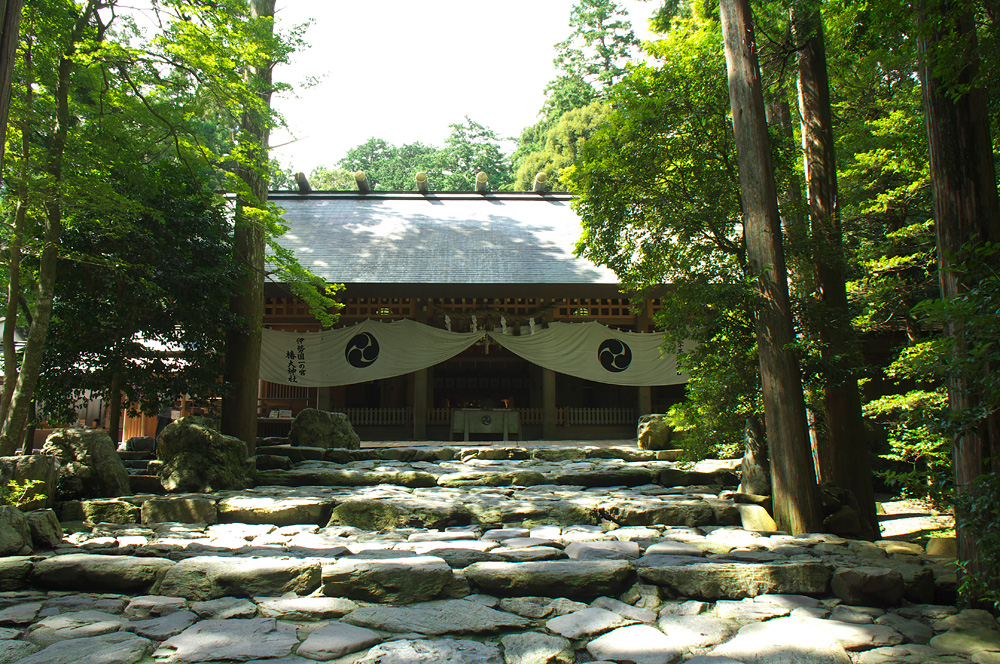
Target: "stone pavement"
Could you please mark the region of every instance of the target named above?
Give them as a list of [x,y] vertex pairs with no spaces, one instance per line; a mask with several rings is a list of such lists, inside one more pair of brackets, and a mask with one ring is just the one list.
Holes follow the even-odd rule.
[[273,446],[259,450],[260,485],[248,491],[177,495],[139,494],[118,499],[65,503],[59,512],[66,535],[49,551],[0,559],[0,664],[134,664],[139,662],[301,664],[318,661],[345,664],[568,664],[592,662],[651,664],[883,664],[1000,664],[1000,624],[987,612],[954,609],[954,561],[929,555],[917,544],[893,541],[863,542],[822,534],[791,536],[773,531],[764,508],[733,493],[733,464],[721,461],[684,469],[658,453],[617,446],[385,447],[353,451]]

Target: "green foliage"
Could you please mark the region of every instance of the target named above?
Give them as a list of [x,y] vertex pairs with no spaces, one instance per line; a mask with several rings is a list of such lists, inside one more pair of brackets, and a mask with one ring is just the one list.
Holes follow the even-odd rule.
[[571,33],[567,39],[556,44],[557,56],[553,62],[569,80],[591,82],[602,88],[610,86],[619,80],[625,73],[625,63],[631,58],[638,43],[627,17],[627,12],[612,0],[578,0],[571,11],[570,22]]
[[564,191],[568,188],[561,178],[561,172],[572,165],[588,139],[606,118],[610,112],[610,107],[600,102],[593,102],[588,105],[567,111],[559,119],[546,133],[542,147],[523,156],[518,166],[515,176],[514,189],[518,191],[531,191],[536,173],[546,172],[549,190]]
[[955,501],[956,526],[976,537],[981,557],[973,567],[966,562],[960,561],[964,573],[960,575],[959,594],[965,604],[987,603],[992,605],[994,611],[1000,611],[1000,521],[995,516],[1000,513],[1000,478],[995,474],[981,476],[966,486]]
[[277,159],[271,157],[269,160],[269,189],[273,191],[284,190],[288,191],[297,189],[296,183],[293,171],[288,167],[283,167]]
[[[639,43],[627,18],[627,12],[611,0],[579,0],[571,11],[570,22],[571,34],[567,39],[556,44],[557,56],[553,61],[560,73],[545,88],[546,99],[539,113],[539,121],[523,130],[517,149],[511,159],[516,172],[514,190],[530,190],[536,172],[544,170],[550,178],[550,189],[563,190],[565,185],[558,176],[558,170],[567,166],[566,157],[574,158],[579,146],[574,138],[550,137],[551,132],[565,133],[565,129],[556,129],[566,114],[585,107],[596,108],[595,104],[604,100],[608,91],[626,72],[625,63],[633,57]],[[583,133],[589,134],[600,120],[594,116],[594,111],[586,111],[566,121],[570,126],[584,124]]]
[[951,410],[944,424],[945,433],[959,435],[978,427],[1000,408],[1000,375],[994,369],[1000,365],[1000,347],[997,342],[1000,337],[1000,274],[996,267],[1000,262],[1000,244],[972,242],[964,247],[961,255],[952,258],[951,269],[966,286],[960,294],[948,299],[925,300],[914,311],[925,320],[927,326],[946,330],[947,334],[934,337],[904,350],[893,367],[894,374],[901,377],[960,381],[969,394],[976,395],[964,409]]
[[356,183],[354,174],[342,168],[330,168],[322,166],[318,166],[312,170],[308,176],[311,188],[318,191],[344,191],[356,189]]
[[877,472],[889,484],[898,488],[903,496],[929,499],[941,508],[947,506],[952,498],[953,484],[951,477],[951,447],[949,438],[941,431],[941,421],[946,418],[948,408],[947,395],[942,388],[933,391],[912,390],[905,393],[888,395],[868,402],[864,407],[864,414],[885,431],[889,449],[881,458],[895,463],[889,469]]
[[450,191],[467,191],[474,190],[477,173],[484,172],[488,175],[489,190],[508,190],[513,182],[512,169],[509,159],[503,154],[498,137],[492,130],[472,120],[466,115],[464,123],[450,124],[452,131],[446,140],[444,147],[435,154],[431,161],[432,166],[428,171],[428,177],[433,185],[440,178],[440,189]]
[[487,173],[490,190],[510,189],[513,179],[510,161],[503,153],[498,136],[490,129],[466,117],[464,123],[450,124],[452,131],[442,148],[417,143],[395,146],[382,139],[372,138],[363,144],[351,149],[337,165],[348,171],[364,171],[373,189],[392,191],[416,191],[415,174],[423,170],[427,175],[430,189],[442,191],[474,191],[476,174],[481,171]]
[[372,137],[366,142],[353,148],[338,162],[338,166],[351,172],[364,171],[372,188],[393,191],[416,191],[415,174],[419,171],[426,170],[437,150],[431,146],[418,143],[405,144],[397,147],[384,140]]
[[195,188],[179,164],[164,162],[125,173],[109,173],[107,179],[123,200],[129,201],[128,215],[121,215],[111,226],[99,211],[81,211],[62,239],[65,258],[61,266],[52,321],[38,392],[50,420],[73,422],[77,401],[85,398],[85,390],[110,402],[116,395],[109,393],[116,374],[122,379],[126,402],[137,403],[146,414],[156,414],[162,401],[172,401],[187,393],[208,399],[219,391],[218,377],[222,371],[220,348],[227,330],[236,329],[240,322],[228,313],[229,298],[235,290],[237,270],[224,206],[219,198]]
[[[285,84],[262,89],[252,73],[287,61],[289,53],[301,46],[300,30],[275,36],[271,18],[255,16],[246,0],[163,0],[144,8],[141,20],[117,1],[81,4],[68,0],[29,2],[23,12],[5,169],[5,204],[26,214],[23,231],[25,293],[31,298],[30,284],[44,280],[38,263],[43,222],[56,223],[61,231],[59,278],[41,391],[49,408],[65,413],[78,388],[107,393],[109,375],[128,375],[127,395],[147,405],[196,388],[207,394],[218,389],[219,336],[236,323],[225,314],[241,267],[232,262],[232,217],[214,191],[225,186],[253,203],[248,184],[234,174],[240,168],[266,180],[268,165],[258,159],[262,149],[244,134],[251,116],[262,116],[267,127],[281,122],[267,108],[266,98]],[[275,256],[276,270],[299,280],[296,287],[313,293],[312,303],[327,313],[332,305],[288,252]],[[259,204],[250,221],[272,238],[283,231],[278,208]],[[140,340],[183,348],[183,360],[150,351]],[[67,92],[66,111],[57,106],[59,90]],[[157,25],[153,35],[143,34],[142,24]],[[14,228],[4,225],[5,240]]]
[[11,505],[19,508],[29,503],[37,501],[43,501],[47,499],[46,495],[35,491],[36,486],[44,484],[43,480],[27,479],[22,482],[10,479],[6,486],[0,485],[0,504]]
[[698,16],[675,19],[673,30],[647,48],[657,59],[655,65],[637,65],[610,93],[611,114],[583,145],[575,165],[561,172],[579,197],[575,205],[585,229],[577,250],[595,262],[611,266],[627,289],[662,300],[656,327],[665,330],[666,349],[679,352],[679,366],[688,373],[687,401],[674,407],[671,418],[684,429],[693,449],[728,452],[741,444],[746,418],[759,412],[758,366],[751,310],[754,284],[746,275],[745,249],[739,229],[741,214],[725,64],[718,22]]

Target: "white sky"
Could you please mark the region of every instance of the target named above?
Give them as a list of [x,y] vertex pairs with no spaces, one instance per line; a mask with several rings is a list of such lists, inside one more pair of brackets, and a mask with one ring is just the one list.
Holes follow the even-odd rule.
[[[288,26],[314,20],[305,37],[311,48],[295,55],[291,66],[277,68],[275,78],[299,86],[310,77],[323,77],[318,85],[272,101],[284,116],[291,132],[277,131],[272,136],[273,155],[285,166],[308,174],[315,166],[334,166],[348,150],[374,136],[396,144],[419,142],[440,146],[450,132],[448,124],[462,122],[465,116],[494,130],[500,137],[517,138],[524,127],[534,123],[544,100],[544,86],[555,77],[553,45],[569,36],[568,18],[575,0],[427,0],[418,3],[411,0],[279,0],[276,11],[280,24]],[[655,0],[617,0],[627,9],[637,37],[648,40],[647,18],[661,5]]]

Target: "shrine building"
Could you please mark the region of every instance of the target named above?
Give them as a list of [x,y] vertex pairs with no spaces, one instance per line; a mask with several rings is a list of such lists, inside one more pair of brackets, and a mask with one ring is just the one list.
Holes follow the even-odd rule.
[[573,254],[583,229],[567,193],[405,192],[272,192],[269,200],[281,207],[288,230],[278,243],[293,251],[302,265],[327,282],[345,284],[338,298],[344,305],[334,329],[325,330],[283,283],[266,284],[260,394],[260,435],[286,435],[289,415],[307,407],[345,412],[363,439],[421,440],[494,439],[499,435],[528,439],[593,439],[634,437],[638,415],[665,410],[682,398],[684,377],[677,373],[672,356],[659,356],[660,335],[651,334],[655,300],[635,314],[614,273]]

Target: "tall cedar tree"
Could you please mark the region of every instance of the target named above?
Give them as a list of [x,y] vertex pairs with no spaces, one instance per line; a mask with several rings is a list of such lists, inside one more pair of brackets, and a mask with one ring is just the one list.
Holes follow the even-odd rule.
[[23,0],[0,0],[0,170],[2,170],[5,141],[5,133],[10,103],[12,73],[14,56],[18,40],[20,18]]
[[791,15],[798,55],[797,71],[804,165],[810,216],[815,287],[820,305],[818,320],[821,359],[824,369],[823,403],[825,414],[826,433],[814,453],[819,479],[851,490],[857,498],[863,535],[872,540],[878,533],[868,445],[863,421],[858,381],[854,371],[853,335],[846,289],[845,268],[838,204],[836,163],[822,18],[817,4],[809,0],[792,3]]
[[720,12],[725,48],[733,123],[739,167],[739,175],[748,261],[757,274],[758,301],[754,312],[767,438],[770,451],[774,517],[779,528],[795,533],[815,531],[820,522],[816,477],[809,445],[802,386],[797,361],[789,346],[794,341],[786,272],[772,161],[766,124],[752,14],[747,0],[720,0]]
[[[921,8],[919,29],[920,73],[923,91],[931,170],[934,216],[936,222],[940,287],[942,299],[959,298],[976,284],[963,283],[963,273],[952,269],[953,264],[963,260],[964,249],[972,243],[1000,243],[1000,204],[998,200],[986,93],[979,78],[980,59],[973,8],[962,0],[927,0]],[[953,466],[956,493],[960,495],[971,482],[981,475],[1000,471],[1000,413],[994,404],[984,404],[975,384],[953,374],[948,383],[949,406],[957,414],[983,407],[988,414],[971,426],[960,429],[953,439]],[[968,561],[974,574],[982,557],[976,534],[959,527],[958,532],[959,560]],[[960,354],[964,349],[961,326],[952,323],[947,330]]]
[[[237,196],[234,242],[237,261],[244,266],[245,276],[241,290],[232,300],[231,312],[247,321],[245,330],[227,333],[225,357],[226,366],[224,379],[231,385],[231,394],[223,399],[221,427],[223,433],[239,438],[247,444],[250,455],[254,455],[257,433],[258,387],[263,314],[263,293],[265,262],[266,231],[258,216],[266,204],[268,193],[268,143],[271,125],[270,103],[273,87],[271,62],[261,62],[248,73],[248,82],[259,96],[259,104],[244,107],[241,121],[239,142],[244,153],[237,166],[236,174],[245,187]],[[249,0],[250,19],[273,30],[275,0]]]

